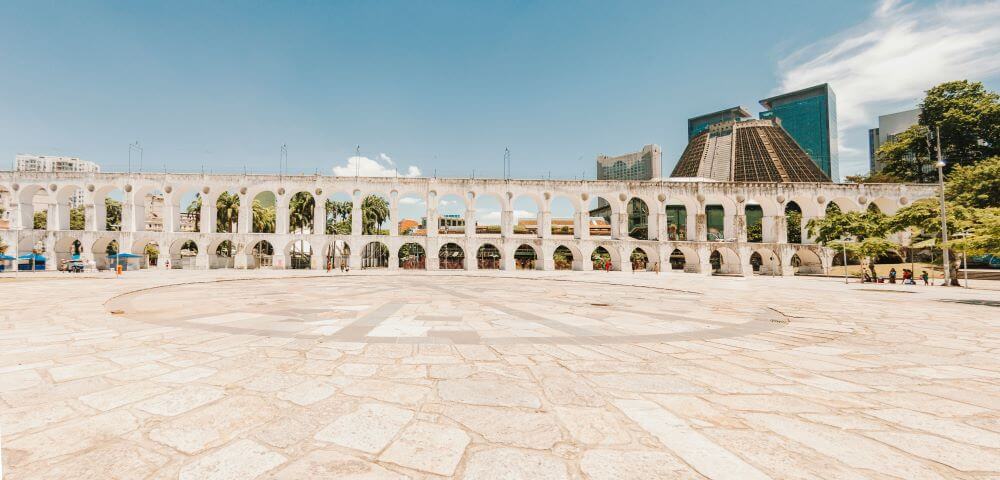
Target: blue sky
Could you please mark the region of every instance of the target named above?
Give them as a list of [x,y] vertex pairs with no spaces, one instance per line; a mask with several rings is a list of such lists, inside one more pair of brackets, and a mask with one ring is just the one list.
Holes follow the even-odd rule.
[[[866,134],[878,115],[913,106],[925,89],[942,80],[968,78],[983,80],[996,90],[1000,54],[1000,2],[917,3],[905,2],[513,2],[25,2],[4,2],[0,16],[0,161],[10,161],[17,152],[77,156],[100,163],[107,170],[125,170],[129,142],[142,142],[144,169],[277,172],[280,144],[288,144],[290,173],[354,173],[356,166],[374,172],[398,169],[401,175],[501,176],[504,147],[511,148],[514,177],[593,178],[595,155],[624,153],[654,142],[664,147],[664,175],[668,175],[685,144],[686,118],[740,103],[758,112],[757,100],[780,91],[829,80],[838,94],[842,143],[841,173],[867,171]],[[351,159],[358,144],[363,158]]]

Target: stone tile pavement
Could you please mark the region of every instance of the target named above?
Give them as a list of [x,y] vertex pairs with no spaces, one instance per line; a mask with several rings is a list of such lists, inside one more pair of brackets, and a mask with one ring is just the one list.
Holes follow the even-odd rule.
[[819,478],[1000,479],[1000,295],[997,291],[851,284],[816,278],[739,278],[593,272],[544,272],[476,274],[356,272],[332,275],[282,271],[141,271],[118,278],[44,275],[0,278],[0,451],[5,478],[240,479],[347,479],[457,478],[480,479]]

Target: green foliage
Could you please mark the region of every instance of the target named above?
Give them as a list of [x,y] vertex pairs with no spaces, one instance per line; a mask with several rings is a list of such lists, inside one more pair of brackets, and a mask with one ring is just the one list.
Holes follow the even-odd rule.
[[43,230],[47,228],[47,211],[34,211],[33,220],[33,228]]
[[881,145],[876,154],[883,165],[880,174],[890,178],[894,178],[905,182],[926,183],[933,182],[936,177],[935,161],[928,140],[928,128],[922,125],[914,125],[896,136],[894,140]]
[[903,180],[895,176],[888,174],[883,171],[866,174],[850,175],[845,177],[847,182],[862,184],[871,183],[902,183]]
[[315,200],[313,196],[306,192],[298,192],[290,198],[289,207],[289,226],[292,231],[298,230],[300,233],[304,233],[307,227],[312,230],[315,205]]
[[388,219],[390,214],[388,202],[384,198],[374,195],[368,195],[362,202],[361,208],[362,212],[362,233],[366,235],[379,234],[383,223]]
[[144,253],[148,258],[151,263],[155,263],[157,261],[159,254],[159,247],[155,244],[151,243],[144,246]]
[[107,255],[114,255],[118,253],[118,245],[117,241],[113,240],[109,242],[105,250]]
[[934,131],[935,127],[940,127],[942,150],[944,158],[948,164],[946,173],[953,167],[960,165],[971,166],[988,157],[1000,155],[1000,95],[994,92],[987,91],[981,82],[972,82],[962,80],[943,83],[928,90],[921,106],[920,125]]
[[[935,237],[939,237],[941,232],[940,213],[940,204],[938,200],[932,199],[922,199],[900,209],[888,222],[888,232],[898,232],[910,228],[916,229],[921,235]],[[948,231],[953,233],[970,229],[976,223],[976,210],[949,201],[946,207]]]
[[274,233],[276,228],[276,211],[273,205],[265,207],[259,199],[254,199],[251,206],[252,212],[252,230],[256,233]]
[[799,210],[797,205],[793,205],[793,208],[785,208],[785,227],[788,232],[788,243],[802,243],[802,210]]
[[747,226],[746,230],[747,232],[747,242],[763,242],[762,231],[762,223],[755,223]]
[[975,222],[965,230],[956,233],[948,243],[949,248],[971,255],[978,255],[995,254],[1000,251],[1000,208],[988,208],[976,211]]
[[948,176],[945,190],[946,198],[951,201],[964,206],[974,208],[1000,207],[1000,156],[994,156],[983,160],[973,166],[956,166]]
[[85,230],[85,210],[83,206],[79,206],[71,209],[70,212],[70,230]]
[[846,237],[852,237],[858,241],[870,238],[882,238],[889,232],[889,217],[876,210],[871,210],[863,212],[844,212],[831,209],[825,216],[811,219],[806,225],[809,236],[813,238],[819,243],[825,245],[832,245]]
[[326,234],[351,235],[353,202],[349,201],[335,201],[327,199],[326,202]]
[[106,197],[105,201],[107,231],[121,231],[122,225],[122,205],[119,201]]
[[217,213],[216,216],[216,231],[222,233],[234,233],[237,229],[240,204],[240,199],[238,194],[231,194],[228,192],[222,192],[217,199],[216,204]]
[[194,232],[200,232],[201,218],[202,198],[199,192],[195,197],[195,198],[186,208],[186,213],[190,216],[194,218]]

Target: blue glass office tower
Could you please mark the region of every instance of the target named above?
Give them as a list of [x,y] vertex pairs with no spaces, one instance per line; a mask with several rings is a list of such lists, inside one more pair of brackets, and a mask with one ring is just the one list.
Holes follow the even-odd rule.
[[837,140],[836,99],[833,91],[827,83],[765,99],[758,102],[767,110],[759,114],[760,119],[779,118],[782,126],[819,167],[834,181],[839,181],[839,165]]

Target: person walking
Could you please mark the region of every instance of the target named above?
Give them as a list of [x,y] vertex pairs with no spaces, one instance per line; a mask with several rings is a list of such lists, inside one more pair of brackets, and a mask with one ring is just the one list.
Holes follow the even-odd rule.
[[929,275],[927,271],[923,270],[921,275],[921,279],[923,280],[924,285],[929,285]]
[[607,260],[605,264],[605,270],[606,272],[610,272],[612,268],[612,262],[609,260]]
[[895,268],[891,268],[889,272],[889,283],[894,284],[896,283],[897,272]]

